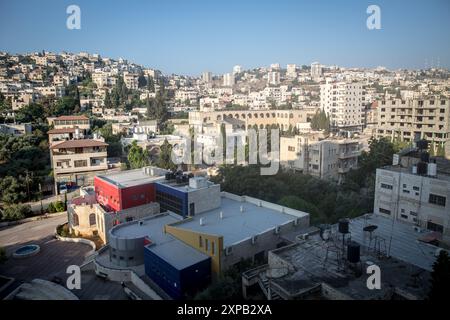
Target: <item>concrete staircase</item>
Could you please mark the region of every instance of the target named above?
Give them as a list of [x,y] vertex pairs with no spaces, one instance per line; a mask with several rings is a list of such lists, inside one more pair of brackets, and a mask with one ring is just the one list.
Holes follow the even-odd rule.
[[[258,278],[258,283],[265,296],[269,299],[269,291],[270,281],[265,275],[261,274],[260,274]],[[274,290],[274,286],[271,286],[270,291],[271,291],[271,295],[270,300],[283,300],[283,298]]]

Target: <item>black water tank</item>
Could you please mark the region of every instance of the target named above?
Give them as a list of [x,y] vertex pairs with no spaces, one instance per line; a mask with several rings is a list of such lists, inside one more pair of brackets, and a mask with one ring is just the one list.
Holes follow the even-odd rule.
[[357,243],[353,241],[352,241],[348,244],[347,249],[347,260],[352,263],[358,263],[360,260],[360,245]]
[[349,220],[347,219],[340,219],[338,223],[338,229],[339,233],[345,234],[349,233]]
[[181,175],[177,175],[176,178],[176,183],[179,184],[183,182],[183,179]]
[[184,174],[182,176],[182,181],[184,182],[188,182],[189,180],[188,175]]
[[421,175],[425,175],[427,172],[427,163],[422,161],[417,163],[417,174]]
[[428,163],[429,161],[429,157],[430,157],[428,152],[423,152],[420,154],[420,158],[422,162],[424,162]]

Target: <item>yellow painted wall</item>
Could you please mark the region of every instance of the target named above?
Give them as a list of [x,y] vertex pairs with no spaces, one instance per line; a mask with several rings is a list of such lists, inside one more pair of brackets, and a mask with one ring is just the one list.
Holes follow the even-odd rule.
[[[170,234],[192,247],[207,255],[211,257],[211,266],[213,277],[220,274],[221,266],[221,256],[223,249],[223,236],[211,235],[212,234],[201,233],[177,227],[176,223],[171,225],[166,225],[164,228],[165,232]],[[207,251],[205,247],[205,240],[207,239],[209,243],[209,250]],[[215,250],[213,255],[212,251],[212,243],[214,242]],[[200,236],[202,239],[203,246],[200,248]]]

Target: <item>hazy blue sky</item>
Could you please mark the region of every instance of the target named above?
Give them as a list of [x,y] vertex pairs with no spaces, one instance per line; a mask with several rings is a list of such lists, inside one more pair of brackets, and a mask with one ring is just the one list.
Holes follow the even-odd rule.
[[[215,73],[229,72],[234,64],[241,64],[245,69],[277,62],[283,65],[288,63],[309,64],[314,61],[345,66],[374,66],[383,65],[389,68],[423,68],[426,62],[450,68],[450,0],[390,0],[386,1],[370,0],[295,1],[281,0],[273,1],[251,0],[176,0],[153,1],[47,0],[32,1],[14,0],[0,0],[0,50],[16,53],[44,50],[77,52],[86,51],[114,58],[122,57],[149,67],[160,68],[163,72],[196,75],[207,69]],[[66,6],[77,3],[81,9],[81,30],[67,30],[66,25]],[[367,7],[370,3],[381,7],[381,30],[370,30],[366,29]]]

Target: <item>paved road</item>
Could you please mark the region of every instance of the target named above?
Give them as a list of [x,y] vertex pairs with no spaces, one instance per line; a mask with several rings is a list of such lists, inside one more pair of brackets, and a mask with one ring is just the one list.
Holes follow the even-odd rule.
[[41,220],[33,221],[0,229],[0,247],[4,247],[6,250],[8,255],[19,246],[30,241],[37,241],[54,235],[55,229],[57,225],[67,222],[67,214],[62,214],[62,215]]

